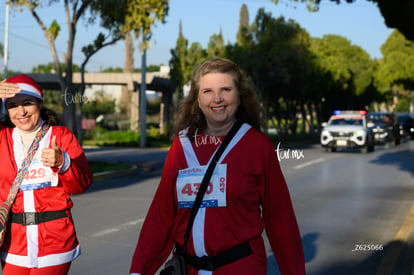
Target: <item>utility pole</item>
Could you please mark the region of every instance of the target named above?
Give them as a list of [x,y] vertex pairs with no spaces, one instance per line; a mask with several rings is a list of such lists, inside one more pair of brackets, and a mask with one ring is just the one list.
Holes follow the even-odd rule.
[[4,79],[7,78],[8,62],[8,41],[9,23],[9,4],[8,0],[6,0],[5,5],[5,28],[4,47],[4,52],[3,56],[4,58],[4,62],[3,73]]
[[142,56],[141,69],[141,84],[140,88],[139,105],[140,113],[139,111],[140,117],[139,115],[140,123],[140,147],[145,149],[146,145],[146,46],[145,41],[149,39],[143,35],[144,45],[142,50],[141,52]]
[[[8,42],[9,22],[9,4],[8,0],[6,0],[5,3],[5,28],[4,47],[4,55],[3,53],[4,60],[3,75],[5,80],[7,78],[8,70]],[[3,100],[2,102],[1,100],[0,109],[0,120],[2,120],[6,115],[6,111]]]

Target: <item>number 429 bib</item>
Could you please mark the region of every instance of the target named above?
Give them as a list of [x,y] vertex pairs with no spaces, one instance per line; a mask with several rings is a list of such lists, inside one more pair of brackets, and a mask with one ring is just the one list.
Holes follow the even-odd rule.
[[[180,170],[179,172],[176,184],[178,203],[178,208],[192,208],[206,170],[208,166],[199,166]],[[227,164],[217,164],[213,172],[202,202],[200,207],[204,208],[209,207],[223,207],[227,206],[226,201],[227,168]]]

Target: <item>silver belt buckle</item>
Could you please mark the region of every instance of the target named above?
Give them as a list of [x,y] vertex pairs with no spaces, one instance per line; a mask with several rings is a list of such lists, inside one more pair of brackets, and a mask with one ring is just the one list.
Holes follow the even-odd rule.
[[23,215],[23,225],[35,225],[36,223],[36,217],[35,212],[24,212]]

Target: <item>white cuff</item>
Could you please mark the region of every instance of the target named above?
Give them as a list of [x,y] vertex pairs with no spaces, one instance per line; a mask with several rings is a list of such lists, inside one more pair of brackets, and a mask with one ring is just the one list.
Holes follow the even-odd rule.
[[69,154],[62,150],[63,160],[62,166],[60,167],[59,172],[59,173],[63,173],[67,171],[69,168],[71,164],[71,160]]

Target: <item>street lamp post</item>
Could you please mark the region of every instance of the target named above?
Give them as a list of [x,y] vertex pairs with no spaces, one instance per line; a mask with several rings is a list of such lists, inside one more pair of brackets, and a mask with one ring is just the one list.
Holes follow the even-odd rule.
[[[5,5],[6,3],[5,10],[5,28],[4,47],[4,55],[3,53],[4,60],[3,75],[5,80],[7,78],[8,70],[8,46],[9,18],[9,5],[8,0],[6,0]],[[0,108],[0,119],[7,115],[6,114],[5,106],[3,101],[1,101]]]
[[6,0],[5,5],[6,3],[5,10],[5,28],[4,47],[4,55],[3,53],[4,60],[3,75],[5,80],[7,78],[8,62],[8,41],[9,23],[9,4],[7,0]]

